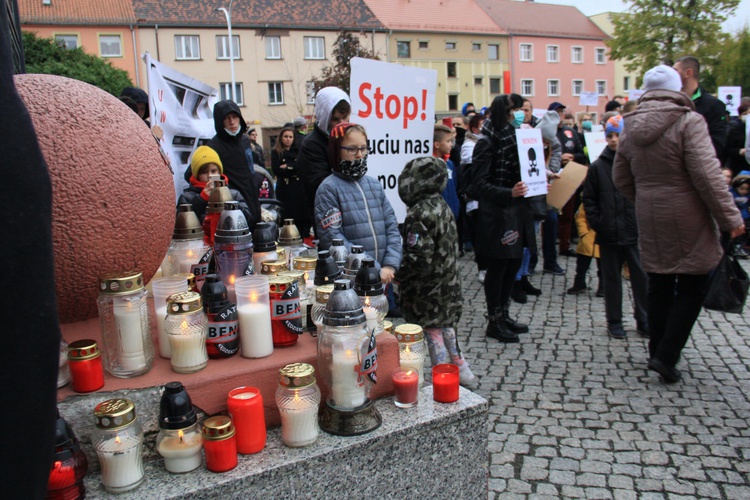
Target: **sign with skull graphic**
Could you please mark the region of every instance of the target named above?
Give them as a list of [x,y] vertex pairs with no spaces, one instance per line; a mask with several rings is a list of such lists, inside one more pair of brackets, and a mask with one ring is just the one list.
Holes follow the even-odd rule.
[[526,183],[529,189],[526,197],[542,195],[547,194],[547,181],[543,142],[540,129],[516,129],[516,135],[522,181]]

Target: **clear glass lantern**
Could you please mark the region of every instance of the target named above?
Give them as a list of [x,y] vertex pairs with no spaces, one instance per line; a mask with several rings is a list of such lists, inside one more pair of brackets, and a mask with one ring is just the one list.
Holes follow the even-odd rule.
[[214,238],[214,244],[216,271],[227,288],[229,300],[236,303],[235,282],[241,276],[254,274],[252,235],[245,217],[239,207],[239,202],[226,202]]
[[374,259],[367,257],[361,261],[361,266],[356,275],[354,286],[355,291],[359,297],[366,319],[368,333],[375,331],[375,335],[380,335],[384,330],[384,321],[389,309],[388,299],[384,294],[384,289],[379,271],[375,267]]
[[314,443],[318,438],[319,431],[318,418],[318,411],[321,400],[321,392],[317,385],[312,365],[305,363],[296,363],[287,365],[280,370],[279,386],[276,391],[275,398],[281,419],[282,433],[282,440],[287,447],[302,447]]
[[107,491],[111,493],[120,493],[134,489],[142,483],[144,478],[144,467],[142,458],[144,437],[142,428],[137,420],[134,403],[127,399],[109,399],[97,405],[94,411],[95,421],[95,428],[92,434],[92,441],[101,466],[101,481]]
[[285,219],[284,223],[279,232],[279,243],[285,250],[285,256],[287,264],[287,269],[291,269],[294,258],[299,256],[304,252],[306,248],[303,243],[303,240],[295,224],[293,219]]
[[156,439],[156,450],[164,459],[166,470],[172,473],[184,473],[197,469],[202,463],[202,435],[198,426],[197,417],[189,395],[180,382],[170,382],[166,385],[160,401],[159,424],[159,433]]
[[414,324],[402,324],[395,328],[394,335],[399,343],[399,360],[401,368],[417,370],[419,377],[419,382],[420,388],[424,383],[424,363],[427,352],[427,347],[424,338],[423,330],[421,326]]
[[330,247],[329,251],[340,270],[343,272],[349,253],[344,243],[344,240],[340,238],[334,238]]
[[170,360],[173,370],[178,373],[194,373],[206,367],[208,360],[206,342],[208,331],[208,320],[203,308],[201,296],[196,292],[189,291],[171,295],[167,300],[167,318],[165,324],[165,329],[167,333],[171,351],[171,356]]
[[154,349],[151,333],[147,302],[147,295],[141,273],[127,272],[99,277],[99,296],[97,301],[103,345],[103,357],[104,367],[113,377],[128,378],[138,376],[150,370],[153,361]]
[[343,276],[348,279],[354,284],[355,279],[363,260],[368,256],[364,251],[363,246],[359,245],[353,245],[344,265]]
[[316,329],[316,332],[320,332],[323,327],[323,318],[326,305],[334,288],[333,284],[328,285],[323,285],[315,288],[315,302],[312,306],[311,313],[311,319]]
[[204,242],[204,233],[197,216],[193,211],[190,204],[179,205],[173,233],[172,241],[168,250],[162,271],[162,276],[170,276],[182,273],[191,273],[195,276],[197,285],[200,290],[207,273],[213,250],[211,246]]

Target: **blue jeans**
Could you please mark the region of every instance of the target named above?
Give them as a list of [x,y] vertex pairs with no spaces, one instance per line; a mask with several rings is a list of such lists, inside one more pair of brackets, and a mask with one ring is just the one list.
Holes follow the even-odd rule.
[[515,280],[518,281],[524,276],[528,276],[529,272],[529,265],[531,258],[531,253],[527,247],[524,247],[523,251],[523,255],[521,263],[521,266],[516,274]]

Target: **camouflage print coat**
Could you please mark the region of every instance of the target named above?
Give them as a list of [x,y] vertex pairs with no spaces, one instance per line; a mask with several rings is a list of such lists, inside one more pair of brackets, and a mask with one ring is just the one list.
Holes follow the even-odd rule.
[[400,285],[403,315],[406,321],[425,327],[456,327],[462,311],[462,298],[457,266],[458,246],[457,228],[451,210],[440,194],[447,184],[447,166],[443,160],[432,157],[422,157],[409,162],[398,178],[399,195],[408,208],[404,226],[403,257],[397,277],[400,281]]

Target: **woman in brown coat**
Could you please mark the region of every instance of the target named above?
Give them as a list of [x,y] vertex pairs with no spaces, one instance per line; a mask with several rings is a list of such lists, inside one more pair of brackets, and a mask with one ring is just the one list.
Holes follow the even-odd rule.
[[649,70],[644,77],[644,88],[647,92],[641,97],[637,110],[625,116],[625,125],[613,167],[613,183],[636,207],[642,267],[649,274],[648,315],[650,330],[648,369],[658,372],[666,383],[673,383],[681,380],[681,373],[675,367],[692,328],[700,312],[707,287],[709,273],[718,265],[723,253],[719,238],[719,230],[730,232],[732,238],[744,232],[743,221],[727,189],[711,141],[705,119],[696,112],[690,98],[682,93],[679,74],[670,67],[662,65]]

